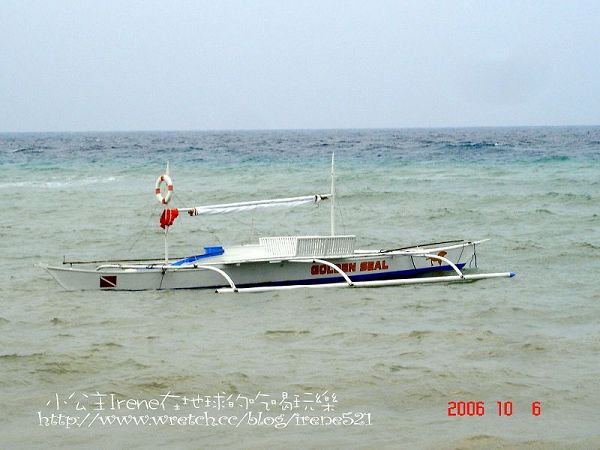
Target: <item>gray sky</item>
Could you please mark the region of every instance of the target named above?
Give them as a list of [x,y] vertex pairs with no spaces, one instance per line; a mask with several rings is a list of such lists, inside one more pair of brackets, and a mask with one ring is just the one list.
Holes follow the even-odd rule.
[[294,128],[337,128],[600,124],[600,1],[329,1],[325,0],[267,1],[47,1],[0,0],[0,131],[171,130]]

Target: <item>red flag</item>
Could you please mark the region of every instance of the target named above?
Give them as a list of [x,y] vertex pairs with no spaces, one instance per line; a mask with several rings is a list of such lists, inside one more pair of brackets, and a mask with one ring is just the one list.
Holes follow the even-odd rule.
[[177,217],[179,213],[177,208],[173,208],[175,209],[164,209],[160,217],[160,227],[164,229],[172,225]]

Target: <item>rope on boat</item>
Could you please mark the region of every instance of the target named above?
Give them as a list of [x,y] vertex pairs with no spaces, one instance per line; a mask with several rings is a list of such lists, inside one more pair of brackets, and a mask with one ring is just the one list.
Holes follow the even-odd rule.
[[162,287],[162,285],[166,271],[166,267],[164,265],[162,268],[162,273],[160,283],[158,289],[159,291]]
[[461,251],[459,256],[456,260],[459,264],[460,262],[460,261],[464,252],[465,247],[464,245],[461,249]]
[[[450,241],[445,241],[423,244],[413,245],[411,246],[392,249],[382,249],[378,251],[381,253],[386,253],[405,250],[412,249],[420,247],[424,247],[428,246],[446,244],[452,244],[466,242],[464,240],[448,240]],[[467,242],[466,241],[467,244],[471,242]]]

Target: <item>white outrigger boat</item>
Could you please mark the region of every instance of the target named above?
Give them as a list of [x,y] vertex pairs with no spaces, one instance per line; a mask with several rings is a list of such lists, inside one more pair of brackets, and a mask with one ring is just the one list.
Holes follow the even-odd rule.
[[[328,287],[368,287],[441,282],[462,282],[489,278],[512,277],[514,272],[464,274],[463,268],[477,266],[476,246],[485,241],[450,241],[392,249],[357,249],[355,235],[335,235],[335,184],[334,159],[332,155],[331,180],[331,193],[325,194],[184,208],[167,208],[173,193],[173,185],[168,171],[156,181],[155,194],[164,208],[160,220],[165,236],[165,258],[150,260],[88,261],[63,261],[62,267],[41,265],[67,290],[149,290],[172,289],[212,289],[218,292],[256,292],[284,289]],[[258,243],[225,247],[218,246],[204,247],[204,253],[184,258],[170,259],[168,255],[168,230],[180,213],[186,212],[191,216],[199,216],[247,211],[264,208],[293,207],[308,204],[317,204],[327,200],[331,202],[331,236],[303,236],[261,237]],[[163,182],[167,185],[164,197],[161,188]]]

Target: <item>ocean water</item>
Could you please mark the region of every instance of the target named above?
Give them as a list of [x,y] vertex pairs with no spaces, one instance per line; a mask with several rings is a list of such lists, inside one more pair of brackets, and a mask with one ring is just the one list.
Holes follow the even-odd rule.
[[[600,447],[600,127],[576,128],[482,128],[474,129],[12,134],[0,134],[0,201],[2,205],[0,307],[0,448],[188,448],[591,449]],[[187,206],[327,192],[329,188],[329,162],[333,151],[336,158],[338,198],[336,219],[339,233],[356,234],[361,247],[394,247],[450,239],[492,239],[478,248],[479,269],[492,272],[516,271],[517,277],[457,285],[429,285],[349,290],[301,290],[254,294],[218,295],[208,291],[66,292],[35,263],[60,263],[63,258],[98,259],[160,256],[164,245],[157,219],[161,210],[153,195],[154,183],[168,160],[175,187],[174,206]],[[197,253],[201,246],[253,242],[261,235],[328,234],[329,208],[310,208],[179,220],[170,231],[170,253],[183,256]],[[199,415],[205,413],[215,416],[296,416],[287,428],[247,421],[234,425],[108,425],[91,419],[98,415]],[[182,396],[167,402],[168,410],[110,410],[97,404],[99,398],[156,400],[169,393]],[[361,412],[370,425],[299,425],[297,416],[340,415]],[[484,415],[448,416],[449,402],[484,402]],[[183,398],[221,396],[236,404],[219,408],[210,403],[174,407]],[[79,418],[78,425],[49,424],[52,413]],[[512,402],[512,414],[499,416],[497,402]],[[297,400],[292,409],[282,410],[284,396]],[[539,415],[532,414],[532,402],[541,402]]]

